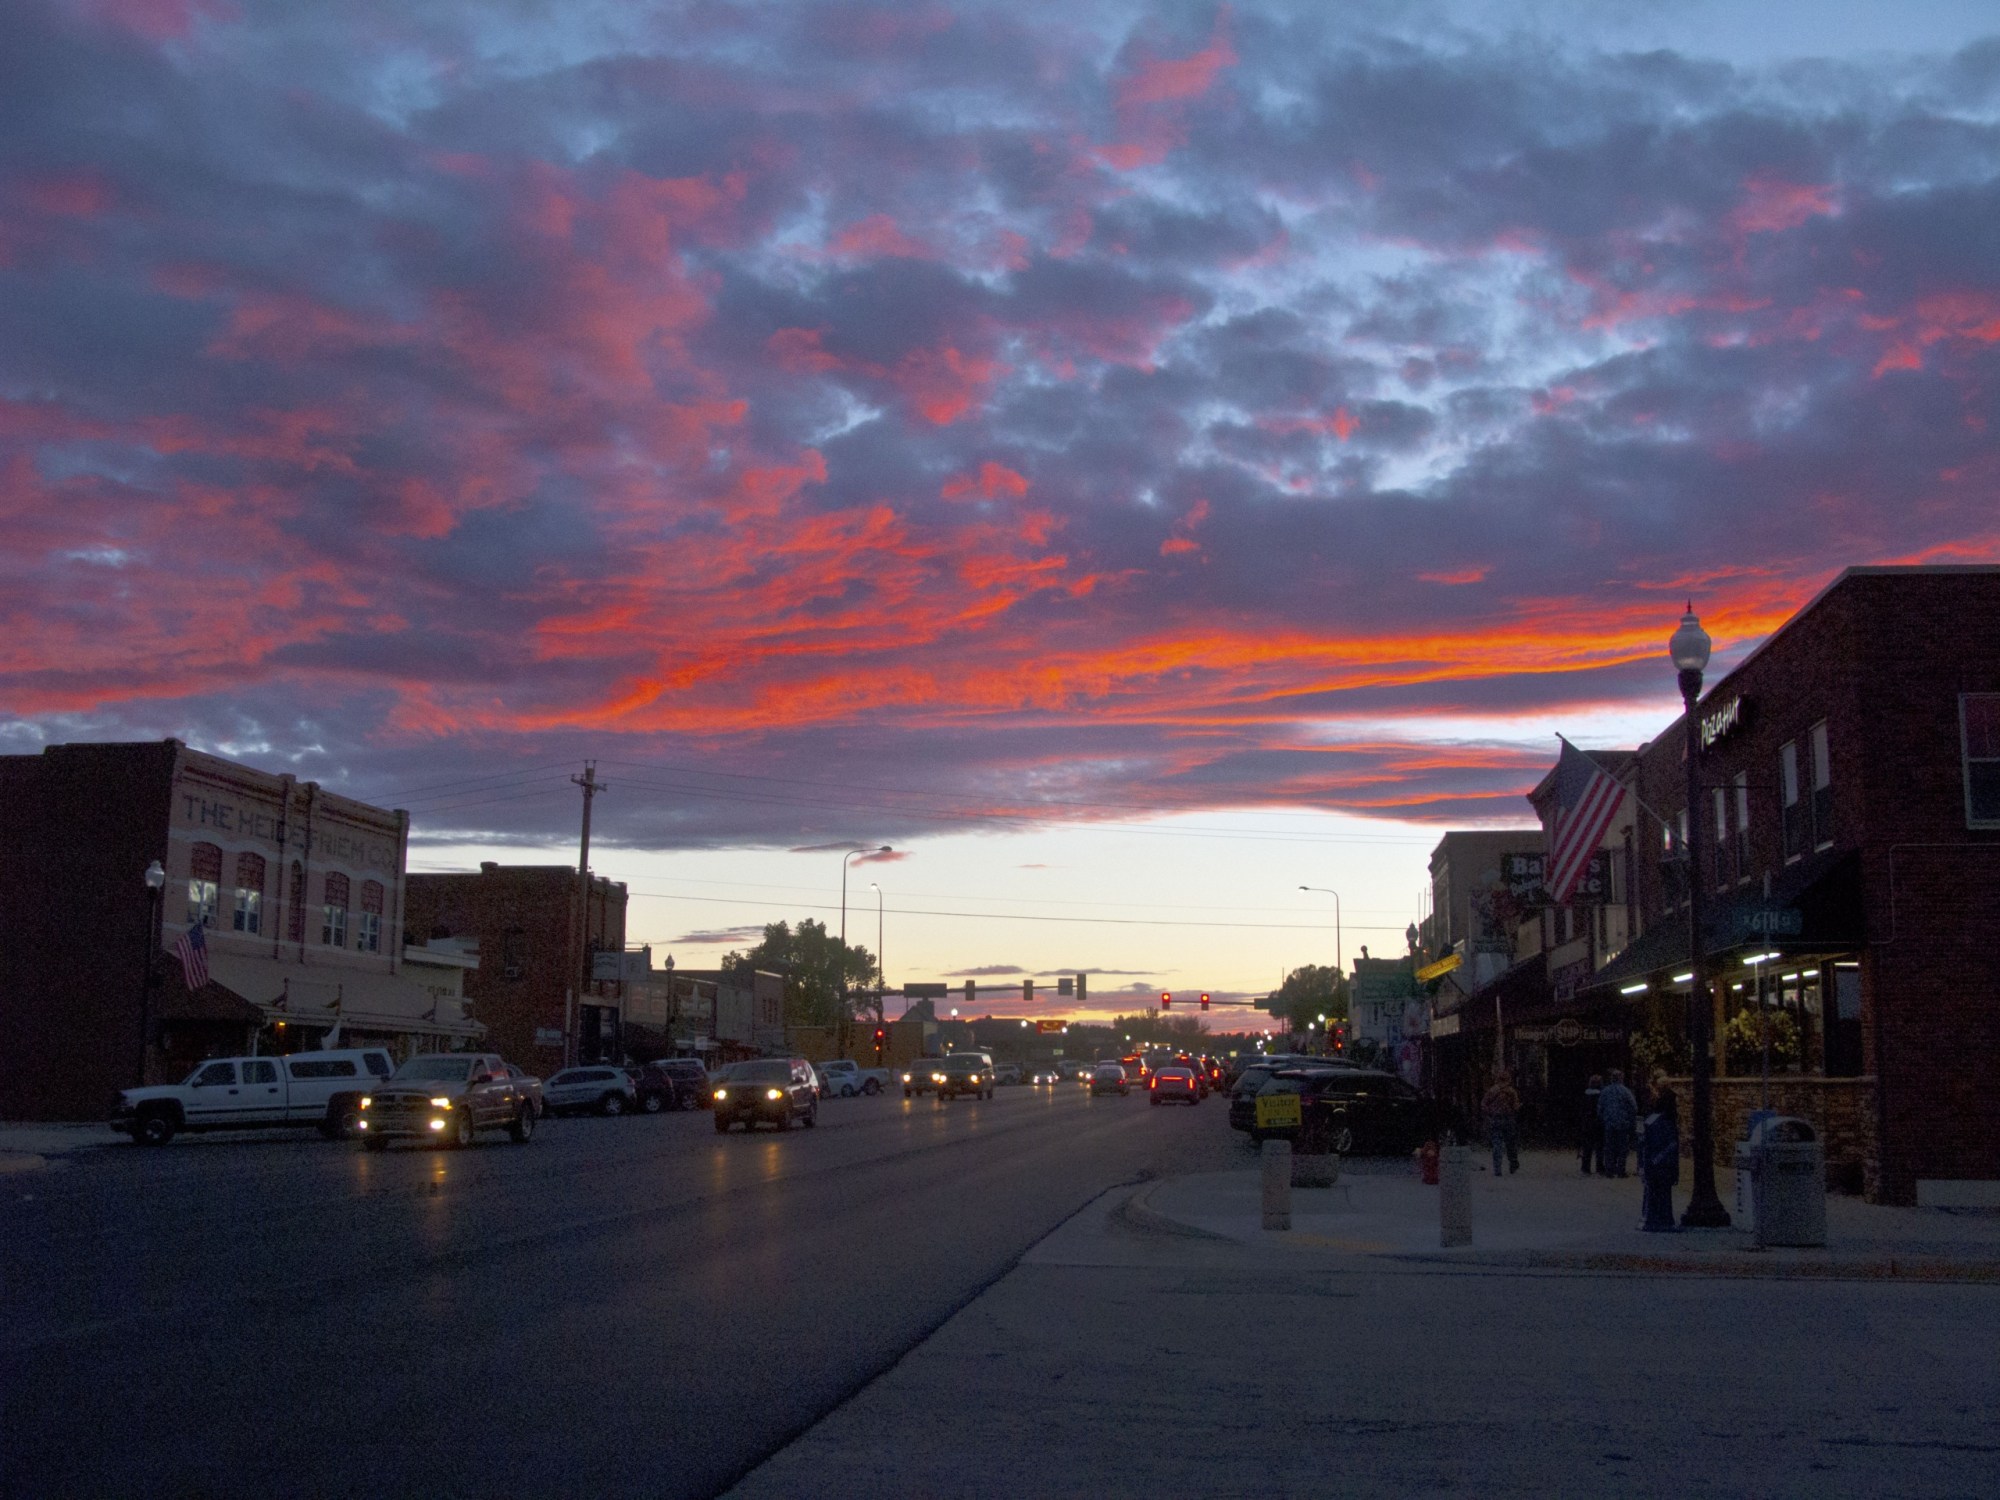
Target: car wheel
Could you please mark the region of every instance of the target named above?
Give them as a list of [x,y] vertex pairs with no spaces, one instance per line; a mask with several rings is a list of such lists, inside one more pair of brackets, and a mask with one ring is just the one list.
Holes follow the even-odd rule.
[[874,1096],[881,1092],[880,1080],[870,1079],[864,1083],[862,1091],[865,1095]]
[[360,1115],[357,1104],[350,1102],[334,1106],[330,1112],[323,1131],[329,1139],[339,1140],[352,1138],[356,1133]]
[[370,1153],[380,1153],[386,1151],[389,1142],[386,1136],[371,1135],[364,1137],[364,1148]]
[[662,1094],[656,1091],[650,1091],[642,1096],[642,1109],[649,1114],[656,1114],[662,1112],[666,1105],[666,1101]]
[[1351,1126],[1343,1123],[1332,1132],[1330,1142],[1331,1150],[1340,1155],[1352,1154],[1355,1138]]
[[727,1133],[730,1123],[726,1117],[719,1113],[714,1118],[713,1122],[716,1133]]
[[817,1121],[817,1107],[815,1104],[808,1112],[803,1120],[803,1125],[807,1128],[815,1128]]
[[854,1097],[856,1090],[852,1084],[843,1084],[840,1090],[840,1097],[849,1098]]
[[171,1114],[164,1110],[155,1109],[141,1114],[137,1119],[132,1137],[135,1144],[157,1146],[167,1144],[176,1132],[177,1126]]
[[776,1129],[782,1132],[789,1131],[792,1125],[792,1113],[788,1106],[777,1118],[774,1123]]
[[607,1093],[601,1100],[598,1107],[600,1114],[609,1117],[622,1115],[626,1108],[626,1099],[621,1093]]
[[454,1123],[453,1138],[454,1146],[461,1149],[468,1148],[474,1143],[475,1129],[469,1105],[458,1110]]
[[526,1143],[531,1140],[535,1129],[535,1115],[531,1106],[523,1104],[509,1130],[510,1136],[517,1143]]
[[1154,1095],[1149,1098],[1149,1104],[1155,1106],[1159,1105],[1161,1101],[1157,1095]]

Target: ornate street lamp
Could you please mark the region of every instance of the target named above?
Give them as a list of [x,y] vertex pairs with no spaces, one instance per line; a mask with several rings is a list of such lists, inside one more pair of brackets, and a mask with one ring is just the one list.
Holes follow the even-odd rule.
[[1687,810],[1688,920],[1690,959],[1689,1033],[1693,1052],[1691,1118],[1693,1177],[1691,1198],[1680,1222],[1687,1228],[1724,1228],[1732,1221],[1716,1190],[1712,1136],[1712,1045],[1713,999],[1710,995],[1704,941],[1702,886],[1702,833],[1699,726],[1696,709],[1712,644],[1690,605],[1668,644],[1684,705]]
[[148,893],[148,908],[142,943],[141,998],[137,1073],[135,1087],[146,1086],[145,1069],[151,1021],[150,1014],[150,994],[152,986],[156,944],[166,875],[161,862],[156,859],[145,869],[143,881]]

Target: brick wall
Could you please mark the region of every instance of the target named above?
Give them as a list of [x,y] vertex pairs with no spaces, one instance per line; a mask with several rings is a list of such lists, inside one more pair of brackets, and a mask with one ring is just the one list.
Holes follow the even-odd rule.
[[[1773,1077],[1769,1089],[1770,1107],[1779,1113],[1807,1120],[1817,1130],[1824,1149],[1828,1187],[1840,1191],[1863,1191],[1872,1199],[1880,1197],[1880,1166],[1877,1149],[1874,1078],[1829,1078]],[[1747,1136],[1749,1115],[1760,1107],[1763,1089],[1760,1078],[1722,1078],[1712,1080],[1714,1158],[1719,1171],[1732,1170],[1735,1144]],[[1691,1079],[1672,1079],[1672,1085],[1681,1101],[1684,1155],[1690,1152],[1686,1113],[1692,1094]]]

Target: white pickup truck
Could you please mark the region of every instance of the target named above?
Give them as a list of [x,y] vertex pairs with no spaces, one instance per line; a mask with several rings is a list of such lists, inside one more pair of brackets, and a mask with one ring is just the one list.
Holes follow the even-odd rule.
[[859,1094],[873,1096],[891,1086],[892,1076],[888,1069],[863,1069],[853,1060],[835,1060],[814,1065],[822,1080],[823,1090],[828,1096],[849,1097]]
[[110,1120],[111,1129],[130,1135],[136,1145],[164,1145],[181,1131],[229,1130],[278,1126],[315,1126],[331,1140],[353,1135],[362,1096],[394,1072],[394,1064],[385,1048],[365,1048],[276,1055],[212,1059],[197,1066],[180,1084],[124,1090]]

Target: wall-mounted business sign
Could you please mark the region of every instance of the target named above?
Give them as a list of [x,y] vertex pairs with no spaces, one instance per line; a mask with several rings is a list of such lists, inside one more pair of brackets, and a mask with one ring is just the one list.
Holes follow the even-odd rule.
[[1762,936],[1800,936],[1803,932],[1803,913],[1799,909],[1773,906],[1738,906],[1731,912],[1737,937]]
[[1698,722],[1697,732],[1700,745],[1704,751],[1742,724],[1745,705],[1742,697],[1735,697],[1704,711]]
[[[1541,852],[1501,854],[1501,879],[1516,902],[1525,907],[1537,907],[1551,904],[1544,880],[1546,856]],[[1592,854],[1589,864],[1570,899],[1571,904],[1605,903],[1611,899],[1611,851],[1599,850]]]
[[1626,1040],[1626,1032],[1621,1027],[1585,1024],[1573,1018],[1564,1018],[1547,1025],[1527,1025],[1510,1028],[1510,1037],[1517,1042],[1565,1047],[1587,1044],[1617,1044]]

